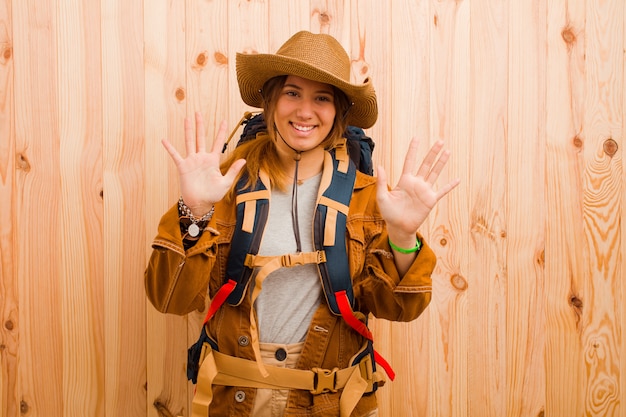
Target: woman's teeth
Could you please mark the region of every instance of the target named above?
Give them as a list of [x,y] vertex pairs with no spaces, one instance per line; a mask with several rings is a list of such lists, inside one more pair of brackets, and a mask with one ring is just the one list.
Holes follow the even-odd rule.
[[306,132],[311,130],[315,127],[313,126],[303,126],[295,124],[292,124],[293,126],[296,130]]

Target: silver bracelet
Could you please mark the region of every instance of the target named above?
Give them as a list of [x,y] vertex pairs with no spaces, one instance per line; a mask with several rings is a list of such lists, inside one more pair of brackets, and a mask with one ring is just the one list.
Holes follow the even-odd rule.
[[213,205],[210,210],[199,219],[194,216],[191,210],[184,202],[181,195],[178,202],[180,211],[187,217],[188,217],[191,222],[186,232],[192,237],[197,237],[200,233],[200,228],[198,225],[199,222],[208,222],[212,218],[214,211],[215,207]]

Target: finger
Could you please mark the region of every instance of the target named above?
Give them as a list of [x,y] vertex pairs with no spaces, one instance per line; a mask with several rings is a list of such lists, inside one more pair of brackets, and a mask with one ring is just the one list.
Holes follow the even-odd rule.
[[441,199],[460,184],[460,179],[458,178],[440,188],[437,194],[437,202]]
[[431,148],[424,159],[417,172],[417,176],[420,176],[424,178],[428,177],[437,158],[440,152],[443,147],[443,140],[438,140]]
[[441,154],[439,158],[425,179],[428,183],[434,184],[448,161],[451,153],[449,150],[444,150]]
[[183,159],[178,152],[169,141],[163,139],[161,142],[172,159],[175,163],[177,165],[181,162],[182,162]]
[[379,165],[377,168],[377,198],[379,202],[382,201],[386,198],[388,191],[387,176],[385,171],[383,167]]
[[223,148],[226,136],[227,123],[225,119],[221,123],[219,128],[215,139],[213,143],[212,149],[212,153],[221,153]]
[[196,134],[196,152],[206,152],[206,136],[204,124],[202,116],[200,112],[195,112]]
[[191,154],[196,152],[195,140],[194,139],[192,121],[188,118],[184,118],[185,146],[187,155]]
[[243,159],[238,159],[230,166],[228,170],[224,176],[227,179],[232,183],[236,180],[235,179],[239,173],[246,163],[247,162]]
[[404,161],[403,168],[403,174],[408,174],[412,175],[415,169],[418,151],[419,141],[417,138],[412,138],[411,142],[410,142],[406,157]]

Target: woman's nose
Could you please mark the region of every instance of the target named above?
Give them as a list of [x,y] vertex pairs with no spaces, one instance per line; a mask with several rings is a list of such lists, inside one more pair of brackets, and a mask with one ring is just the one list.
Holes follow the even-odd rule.
[[300,102],[296,112],[296,115],[301,118],[306,119],[310,118],[312,116],[313,110],[313,104],[311,100],[305,99]]

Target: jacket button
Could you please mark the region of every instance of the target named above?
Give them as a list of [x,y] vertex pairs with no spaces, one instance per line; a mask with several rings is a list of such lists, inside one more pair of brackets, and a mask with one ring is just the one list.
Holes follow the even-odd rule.
[[240,336],[238,339],[238,344],[241,346],[248,346],[249,344],[249,338],[246,336]]
[[235,401],[239,403],[243,402],[245,399],[246,395],[244,391],[237,391],[235,394]]
[[287,356],[287,353],[284,348],[280,348],[276,350],[275,354],[275,358],[279,361],[281,361],[281,362],[285,360]]

